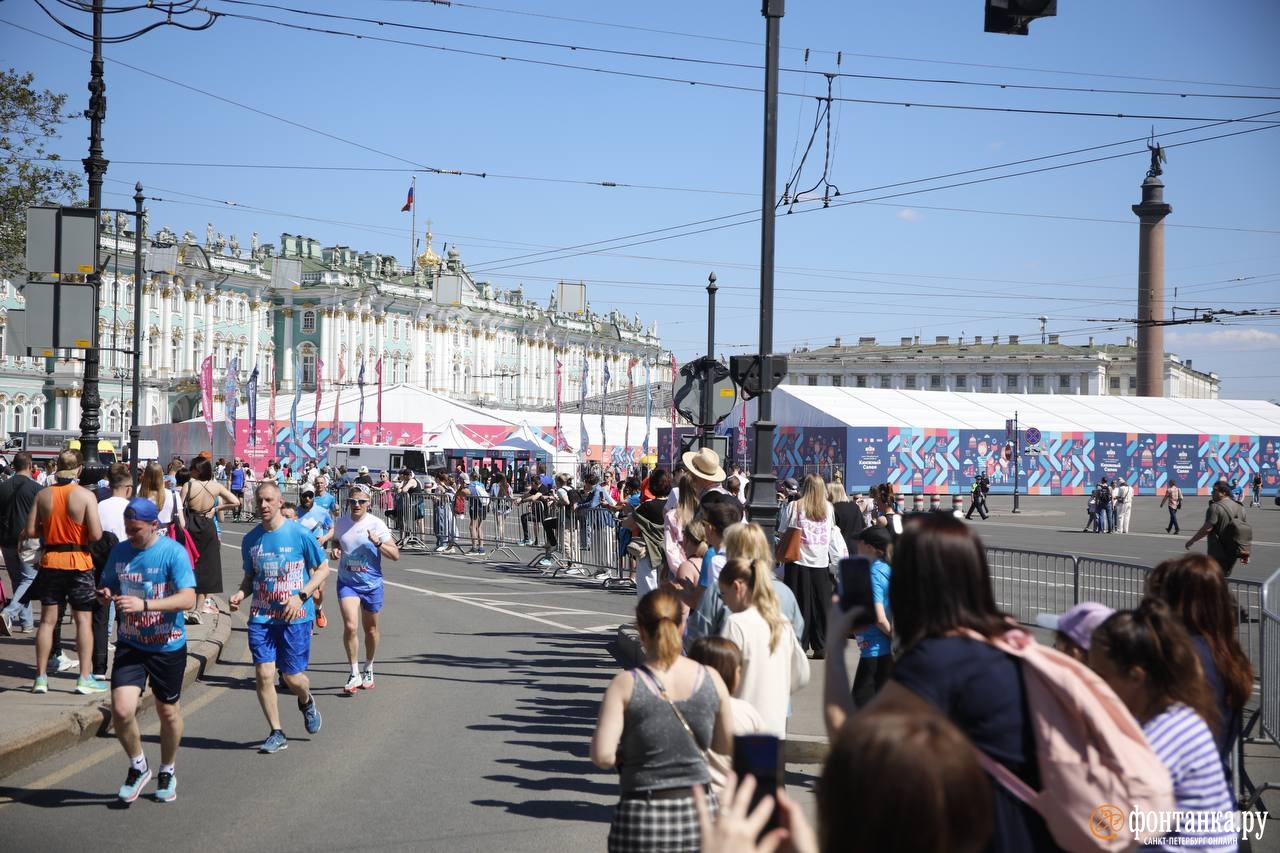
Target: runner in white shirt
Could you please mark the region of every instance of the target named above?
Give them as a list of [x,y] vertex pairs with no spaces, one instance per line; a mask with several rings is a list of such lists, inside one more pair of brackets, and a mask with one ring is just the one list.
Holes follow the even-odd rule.
[[[368,511],[374,490],[370,485],[358,483],[351,488],[350,513],[337,519],[331,544],[331,557],[339,561],[337,591],[344,624],[343,640],[351,675],[343,690],[351,695],[361,688],[371,690],[374,686],[374,659],[380,637],[379,616],[383,602],[384,586],[382,572],[382,559],[399,560],[400,552],[384,522]],[[357,620],[362,624],[365,639],[366,665],[362,676],[358,666]]]

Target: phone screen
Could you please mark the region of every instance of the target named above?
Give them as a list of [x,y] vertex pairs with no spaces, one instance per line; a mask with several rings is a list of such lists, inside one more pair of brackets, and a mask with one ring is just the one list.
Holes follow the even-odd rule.
[[841,608],[846,611],[856,608],[861,608],[864,614],[854,626],[871,624],[874,620],[874,606],[871,577],[871,561],[865,556],[852,556],[841,559],[839,566],[839,600]]
[[[749,775],[755,778],[756,786],[748,812],[752,812],[765,795],[775,796],[784,776],[780,738],[774,735],[755,734],[735,736],[733,750],[733,769],[740,781]],[[778,826],[776,806],[761,834],[763,834]]]

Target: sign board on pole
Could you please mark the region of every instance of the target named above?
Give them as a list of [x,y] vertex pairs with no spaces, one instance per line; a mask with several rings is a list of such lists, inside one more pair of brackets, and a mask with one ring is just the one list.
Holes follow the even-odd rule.
[[587,308],[585,283],[560,282],[558,286],[557,299],[557,309],[559,313],[574,315],[584,315]]
[[27,209],[26,232],[26,269],[39,281],[56,281],[67,275],[86,275],[94,272],[97,257],[98,223],[96,212],[85,208],[59,207],[32,207]]
[[272,290],[283,290],[299,288],[301,284],[301,270],[302,264],[300,260],[292,259],[276,258],[272,260],[271,281]]
[[153,246],[146,253],[144,260],[145,270],[149,272],[155,272],[172,275],[176,274],[178,247],[174,246],[161,247]]
[[29,282],[22,291],[26,302],[26,337],[25,346],[35,351],[35,355],[54,356],[57,349],[86,349],[92,347],[95,303],[95,287],[88,285]]
[[434,300],[437,304],[448,305],[462,305],[463,286],[461,277],[456,274],[443,273],[436,276],[433,287]]
[[700,366],[700,359],[683,365],[679,372],[683,381],[674,391],[674,400],[677,411],[692,422],[699,423],[717,424],[731,413],[737,401],[737,387],[733,381],[728,369],[718,362],[714,363],[712,378],[711,411],[709,417],[703,418],[701,413],[703,384],[706,380]]
[[1040,430],[1034,427],[1030,427],[1025,430],[1024,436],[1025,444],[1033,446],[1041,444],[1042,436]]

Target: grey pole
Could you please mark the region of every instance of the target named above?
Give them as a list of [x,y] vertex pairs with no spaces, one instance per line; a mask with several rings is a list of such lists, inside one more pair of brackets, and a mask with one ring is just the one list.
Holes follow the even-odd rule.
[[144,195],[142,186],[139,181],[135,186],[135,215],[136,219],[135,240],[133,311],[134,325],[132,363],[132,401],[133,413],[129,433],[131,475],[135,486],[135,493],[140,481],[140,467],[138,463],[140,432],[140,421],[142,417],[141,389],[140,384],[142,332],[143,320],[142,314],[143,292],[143,252],[142,227]]
[[[103,72],[102,37],[103,0],[93,0],[92,44],[89,109],[85,111],[85,116],[90,119],[89,156],[82,161],[87,175],[88,193],[88,205],[98,217],[102,204],[102,185],[108,162],[103,156],[102,129],[106,111],[105,84]],[[87,472],[99,468],[97,450],[99,437],[101,400],[99,389],[99,345],[98,318],[101,277],[96,259],[98,248],[95,244],[95,270],[87,278],[94,289],[92,338],[85,354],[83,378],[83,396],[80,426],[81,434],[80,439],[81,451]]]
[[1013,514],[1020,513],[1019,504],[1020,471],[1021,457],[1021,434],[1018,419],[1018,414],[1015,409],[1014,428],[1014,459],[1013,457],[1014,471]]
[[773,345],[775,216],[776,195],[779,52],[780,20],[784,13],[784,0],[763,0],[762,14],[766,19],[766,64],[764,110],[764,134],[762,180],[759,345],[763,383],[757,402],[757,417],[754,427],[755,442],[751,475],[751,492],[748,511],[750,520],[762,526],[771,542],[776,525],[776,478],[773,470],[772,449],[775,426],[772,420],[772,390],[768,367]]
[[714,360],[715,332],[715,302],[717,289],[715,272],[711,272],[708,277],[707,291],[708,295],[707,346],[703,375],[700,428],[701,436],[701,446],[709,446],[709,441],[713,430],[712,415],[713,388],[711,371]]

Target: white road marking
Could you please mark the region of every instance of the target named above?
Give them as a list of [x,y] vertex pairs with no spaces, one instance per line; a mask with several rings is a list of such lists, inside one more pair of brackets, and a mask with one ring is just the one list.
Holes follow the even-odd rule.
[[544,624],[555,628],[576,633],[595,633],[594,629],[589,629],[572,626],[536,616],[482,603],[462,596],[430,590],[384,579],[384,584],[422,593],[423,594],[477,607],[517,618]]

